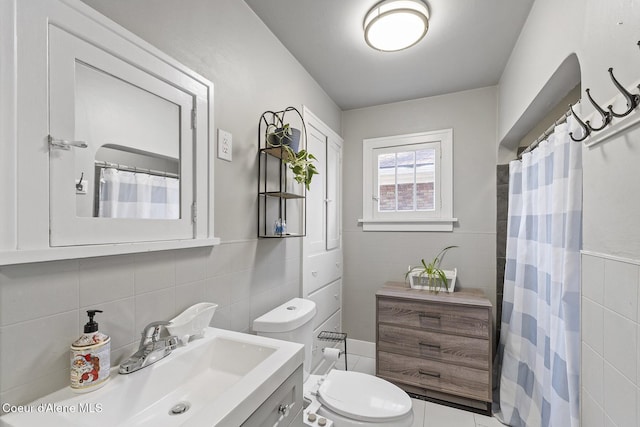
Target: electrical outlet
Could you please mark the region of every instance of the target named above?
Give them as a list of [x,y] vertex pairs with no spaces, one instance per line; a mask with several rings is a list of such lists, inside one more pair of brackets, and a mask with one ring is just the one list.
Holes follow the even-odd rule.
[[217,157],[224,160],[231,162],[232,160],[232,133],[228,132],[218,128],[218,148]]
[[75,180],[76,190],[76,194],[82,194],[86,195],[87,193],[88,184],[88,180],[84,179],[80,180],[81,179],[77,179]]

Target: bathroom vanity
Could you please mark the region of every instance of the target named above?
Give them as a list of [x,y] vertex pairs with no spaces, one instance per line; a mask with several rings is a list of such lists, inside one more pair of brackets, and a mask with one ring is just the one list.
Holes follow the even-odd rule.
[[376,375],[394,383],[406,391],[426,398],[472,408],[490,413],[492,398],[492,305],[480,289],[467,289],[451,293],[427,291],[412,289],[405,283],[388,282],[376,294]]
[[169,355],[147,367],[126,375],[118,375],[117,368],[112,368],[111,377],[105,386],[90,393],[79,394],[66,387],[26,405],[21,405],[0,418],[0,427],[44,426],[53,427],[88,426],[153,426],[157,427],[182,426],[204,427],[273,426],[302,425],[303,348],[300,344],[226,330],[207,327],[202,337],[176,349]]

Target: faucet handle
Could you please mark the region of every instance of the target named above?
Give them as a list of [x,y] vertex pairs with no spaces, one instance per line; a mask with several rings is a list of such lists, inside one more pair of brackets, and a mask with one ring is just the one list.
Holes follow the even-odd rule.
[[160,332],[162,326],[166,326],[172,323],[168,321],[157,321],[149,324],[145,327],[142,333],[142,339],[141,344],[146,344],[150,342],[157,342],[159,338]]

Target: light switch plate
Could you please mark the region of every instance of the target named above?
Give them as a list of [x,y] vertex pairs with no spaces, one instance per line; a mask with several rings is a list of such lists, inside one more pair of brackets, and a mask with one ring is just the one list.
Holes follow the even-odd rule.
[[232,133],[228,132],[218,128],[218,145],[217,158],[231,162],[232,160]]

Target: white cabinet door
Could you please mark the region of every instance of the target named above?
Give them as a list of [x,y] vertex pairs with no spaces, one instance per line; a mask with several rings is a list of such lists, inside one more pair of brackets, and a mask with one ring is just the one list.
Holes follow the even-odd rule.
[[326,226],[326,212],[325,208],[326,188],[326,156],[327,136],[325,135],[312,125],[307,126],[308,135],[307,146],[308,151],[317,158],[316,167],[320,173],[314,177],[310,185],[310,189],[307,193],[307,207],[306,242],[308,253],[317,253],[325,250]]
[[[342,299],[342,268],[341,229],[342,141],[340,137],[305,107],[304,114],[308,136],[308,147],[310,152],[319,159],[317,166],[319,174],[312,182],[312,188],[307,194],[307,232],[303,244],[303,260],[302,283],[303,297],[312,299],[317,303],[316,329],[314,337],[322,330],[340,331]],[[320,353],[314,355],[314,368],[318,364]],[[320,347],[321,342],[314,342],[314,349]],[[328,345],[324,341],[321,346]],[[323,322],[319,327],[317,322]]]
[[[79,142],[67,149],[50,146],[50,246],[61,246],[186,239],[195,238],[191,212],[194,199],[194,174],[192,169],[183,167],[194,163],[194,147],[196,137],[192,122],[196,106],[196,96],[180,85],[170,69],[156,68],[152,71],[144,67],[144,62],[155,62],[142,48],[125,57],[117,56],[105,47],[98,46],[55,26],[49,25],[50,139],[86,142],[87,147],[81,147]],[[180,167],[178,183],[179,211],[174,219],[98,218],[92,207],[99,185],[99,176],[95,166],[97,150],[104,146],[119,147],[127,152],[168,159],[175,158]],[[87,194],[77,193],[75,184],[82,175],[88,182]],[[151,176],[141,172],[136,178]]]
[[341,244],[341,188],[342,178],[341,174],[342,168],[342,147],[334,140],[329,138],[327,146],[326,179],[326,197],[325,201],[326,205],[326,251],[340,248]]

